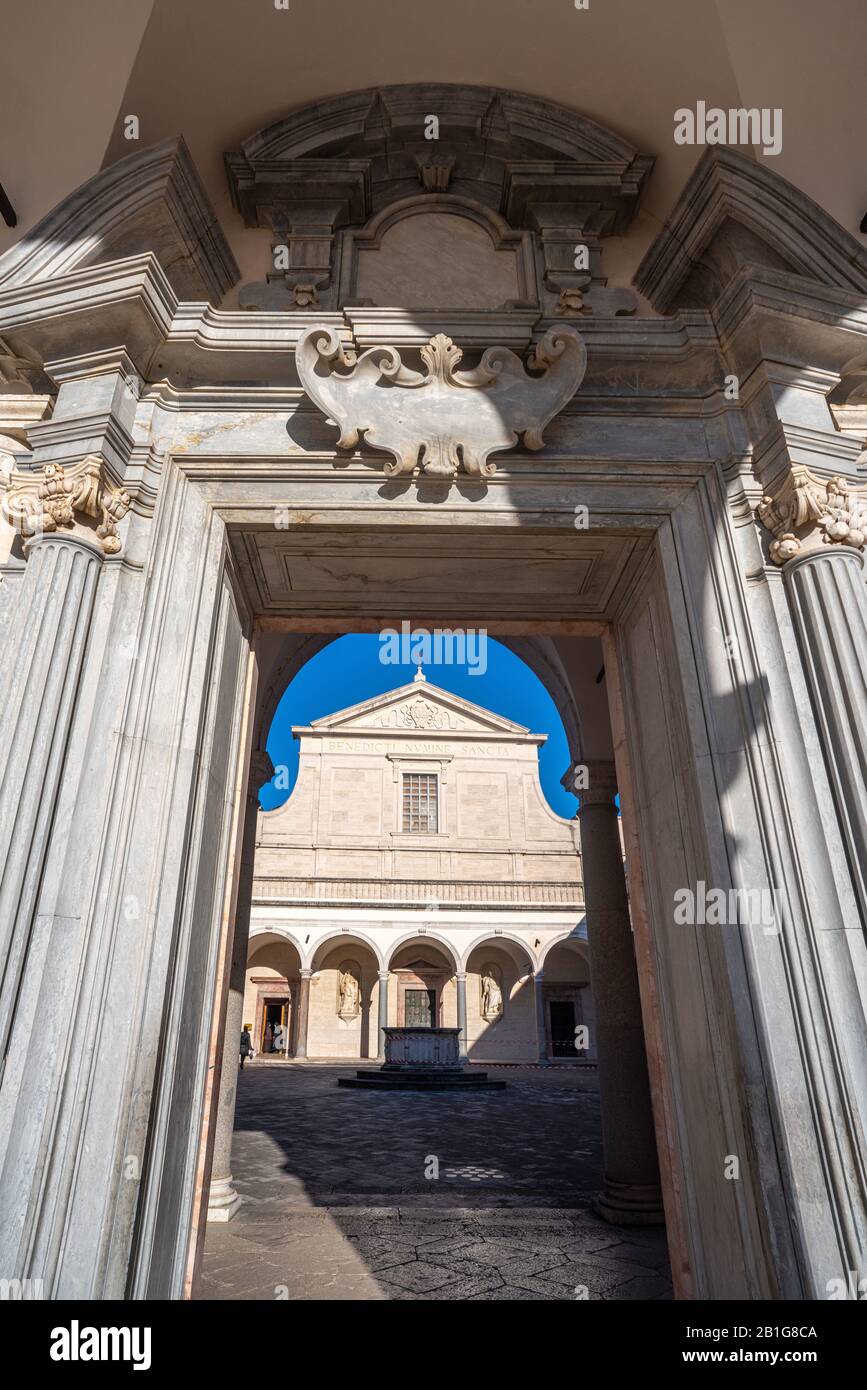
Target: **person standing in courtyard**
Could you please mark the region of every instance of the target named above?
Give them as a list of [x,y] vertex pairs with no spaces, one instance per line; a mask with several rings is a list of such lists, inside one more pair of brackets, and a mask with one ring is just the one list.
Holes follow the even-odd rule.
[[252,1055],[252,1045],[250,1033],[248,1027],[245,1025],[242,1031],[240,1041],[240,1069],[243,1069],[245,1061]]

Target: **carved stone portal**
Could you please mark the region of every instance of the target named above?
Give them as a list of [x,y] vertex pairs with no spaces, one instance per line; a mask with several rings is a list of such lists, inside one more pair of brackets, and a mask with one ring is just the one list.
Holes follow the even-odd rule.
[[[538,344],[527,365],[542,375],[530,376],[515,353],[504,347],[488,347],[475,370],[456,373],[462,353],[446,335],[438,334],[420,351],[428,373],[424,375],[405,366],[397,349],[387,346],[371,348],[359,357],[343,348],[336,333],[324,326],[309,329],[301,336],[295,353],[299,376],[308,396],[340,428],[339,448],[355,448],[364,435],[368,444],[393,455],[383,468],[388,476],[422,473],[451,479],[460,470],[472,476],[491,477],[497,469],[489,454],[514,447],[522,436],[526,447],[536,450],[544,446],[543,429],[574,395],[586,370],[586,349],[578,334],[570,326],[549,330]],[[348,374],[322,373],[322,364],[352,369]]]

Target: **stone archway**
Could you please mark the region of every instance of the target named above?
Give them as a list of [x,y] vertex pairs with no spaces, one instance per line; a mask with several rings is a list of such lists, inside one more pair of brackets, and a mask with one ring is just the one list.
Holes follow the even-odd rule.
[[[597,1055],[596,1030],[596,1015],[591,984],[587,946],[583,943],[567,939],[552,944],[546,951],[543,962],[542,1008],[544,1021],[546,1054],[550,1057],[573,1061],[595,1059]],[[586,1033],[577,1034],[577,1029],[585,1029]]]
[[534,962],[527,944],[499,934],[492,934],[481,941],[476,941],[467,953],[465,961],[467,1001],[467,1053],[471,1061],[512,1061],[537,1062],[539,1055],[534,980]]
[[[498,176],[486,193],[518,232],[540,242],[535,301],[476,316],[336,303],[335,225],[325,230],[329,268],[311,301],[309,263],[278,285],[287,307],[266,323],[202,306],[229,291],[238,269],[182,142],[171,140],[109,168],[62,205],[0,264],[0,332],[43,392],[9,428],[22,466],[7,486],[3,611],[8,620],[1,734],[9,755],[3,791],[1,919],[9,966],[0,1001],[6,1055],[1,1188],[5,1269],[42,1278],[58,1296],[179,1297],[195,1275],[195,1239],[210,1168],[235,922],[244,915],[245,807],[259,677],[287,632],[327,633],[404,618],[488,626],[514,638],[602,641],[604,677],[563,660],[570,685],[602,700],[614,740],[579,750],[589,764],[613,760],[624,812],[635,950],[678,1292],[708,1297],[817,1297],[840,1271],[863,1265],[865,1048],[858,983],[864,964],[863,728],[856,674],[843,657],[865,647],[857,435],[839,427],[829,389],[850,379],[867,280],[864,250],[794,187],[736,151],[707,151],[630,288],[608,286],[602,270],[606,236],[627,229],[651,161],[594,123],[534,98],[462,88],[459,125],[493,146]],[[502,448],[496,474],[465,477],[465,452],[459,481],[386,477],[382,450],[335,447],[334,431],[303,397],[293,362],[298,341],[320,322],[346,346],[399,350],[413,361],[438,333],[458,340],[469,360],[490,347],[531,393],[545,372],[504,356],[534,346],[549,357],[569,325],[586,344],[589,368],[575,399],[564,401],[545,453]],[[292,167],[307,111],[254,138],[230,168],[239,207],[264,232],[293,232]],[[428,99],[424,88],[349,95],[317,108],[334,139],[332,177],[360,140],[379,151]],[[700,885],[728,895],[769,893],[781,906],[774,923],[677,921],[672,905]],[[591,282],[561,268],[537,146],[570,160],[556,217],[568,245],[589,238]],[[64,1085],[45,1090],[33,1023],[49,977],[67,1045]],[[268,227],[263,164],[286,155],[278,180],[290,214],[286,227]],[[368,221],[361,180],[345,180],[339,200],[347,231]],[[612,864],[611,769],[601,769],[598,838]],[[132,1041],[120,1056],[100,1047],[102,1030],[121,1013]],[[140,1184],[118,1184],[126,1154],[147,1155]],[[608,902],[597,878],[596,914],[625,918],[625,896]],[[722,1156],[743,1157],[741,1183],[720,1177]],[[403,389],[392,350],[381,395]],[[632,307],[644,295],[642,318],[610,317],[604,306]],[[723,391],[733,371],[746,390],[735,399]],[[584,504],[594,524],[575,527]]]
[[311,961],[305,1056],[312,1058],[375,1058],[378,1053],[378,979],[382,969],[379,954],[374,945],[359,934],[336,932],[317,942]]
[[[459,1027],[458,965],[452,946],[435,932],[421,936],[405,935],[392,944],[387,964],[389,976],[388,1018],[398,1027],[413,1026]],[[414,1004],[421,1003],[421,1011],[412,1012]]]
[[248,953],[242,1015],[243,1025],[250,1028],[254,1049],[261,1054],[264,1047],[266,1026],[276,1020],[283,1032],[278,1045],[273,1044],[274,1052],[288,1058],[296,1053],[302,962],[300,953],[294,941],[287,935],[278,931],[259,931],[251,933]]

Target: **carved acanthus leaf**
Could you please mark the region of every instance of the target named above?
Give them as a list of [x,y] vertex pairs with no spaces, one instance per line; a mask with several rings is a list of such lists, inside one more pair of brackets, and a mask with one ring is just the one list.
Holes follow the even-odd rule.
[[846,480],[840,477],[820,479],[803,466],[793,468],[776,494],[764,496],[757,508],[757,517],[775,538],[770,547],[770,555],[775,564],[782,565],[796,556],[826,545],[843,545],[862,550],[867,539],[867,500],[859,490],[850,488]]
[[7,521],[26,538],[61,529],[77,530],[97,538],[106,554],[117,554],[121,547],[116,525],[129,511],[130,497],[126,491],[109,486],[105,479],[102,459],[97,455],[89,455],[78,464],[68,468],[58,464],[49,464],[39,473],[13,471],[10,477],[3,508]]
[[[514,447],[521,437],[530,450],[544,447],[543,429],[573,396],[586,369],[586,348],[572,327],[552,328],[537,345],[528,365],[544,374],[529,376],[520,359],[508,347],[488,347],[475,371],[455,372],[462,353],[446,335],[438,334],[421,350],[426,375],[406,367],[395,347],[372,347],[357,360],[346,352],[332,328],[310,328],[300,337],[295,355],[299,376],[308,396],[340,429],[339,448],[354,448],[364,435],[368,444],[393,456],[384,467],[389,476],[420,473],[451,478],[461,469],[471,476],[491,477],[497,469],[489,454]],[[322,372],[322,364],[354,367],[348,374]]]

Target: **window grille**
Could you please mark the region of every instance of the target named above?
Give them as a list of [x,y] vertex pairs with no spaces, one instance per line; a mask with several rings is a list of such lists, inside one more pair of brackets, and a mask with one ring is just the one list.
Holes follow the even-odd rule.
[[438,829],[438,799],[437,776],[433,774],[408,773],[403,775],[403,806],[402,823],[404,831],[415,833],[436,833]]

